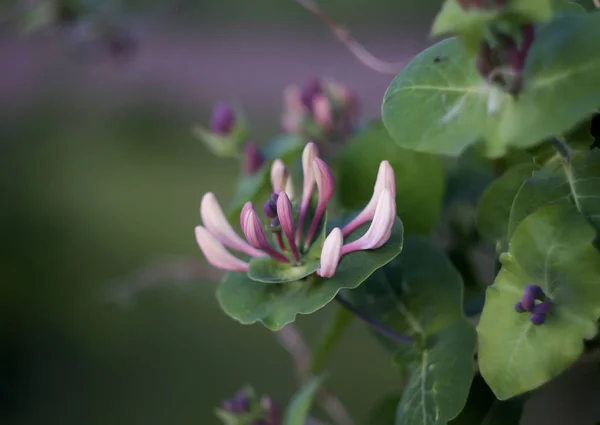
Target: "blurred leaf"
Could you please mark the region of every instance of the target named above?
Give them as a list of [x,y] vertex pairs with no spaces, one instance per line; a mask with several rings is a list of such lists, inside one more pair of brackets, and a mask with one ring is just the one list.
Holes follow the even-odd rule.
[[[481,374],[499,399],[503,400],[537,388],[562,372],[579,358],[583,350],[583,340],[593,338],[597,331],[597,320],[600,316],[600,254],[592,245],[596,232],[576,210],[569,206],[553,205],[539,210],[520,223],[510,241],[509,252],[501,256],[502,268],[493,285],[487,289],[485,305],[478,328],[479,336],[479,363]],[[515,313],[513,305],[521,299],[525,287],[530,284],[538,284],[554,304],[543,326],[533,326],[528,313]]]
[[321,337],[313,350],[313,352],[309,368],[310,372],[314,374],[318,373],[323,367],[337,343],[350,323],[352,323],[354,315],[344,307],[338,307],[335,311],[334,315],[327,325]]
[[324,378],[322,377],[317,377],[312,379],[300,390],[294,395],[284,414],[282,425],[304,425],[310,414],[311,407],[319,389],[323,382]]
[[569,162],[565,162],[560,158],[556,158],[552,161],[548,162],[542,170],[538,171],[521,186],[512,204],[508,229],[509,239],[519,224],[529,215],[543,207],[552,204],[568,204],[573,203],[576,207],[596,228],[600,230],[600,204],[598,200],[600,196],[600,150],[574,151],[570,153],[571,158]]
[[439,158],[429,155],[405,150],[395,146],[387,131],[381,122],[374,122],[362,132],[350,140],[340,153],[336,163],[338,193],[343,206],[352,209],[363,208],[371,198],[380,162],[387,159],[395,171],[397,211],[407,232],[429,233],[439,220],[443,198],[444,186],[444,172]]
[[[228,315],[244,324],[251,324],[260,321],[272,330],[277,330],[294,321],[297,314],[311,314],[328,304],[341,289],[357,287],[375,271],[396,257],[403,248],[403,230],[401,221],[397,219],[389,240],[377,250],[352,252],[342,257],[335,276],[331,278],[321,278],[314,274],[298,281],[275,284],[255,282],[242,273],[229,273],[217,289],[217,297],[222,308]],[[362,234],[359,228],[352,236]]]
[[594,58],[600,47],[600,14],[558,14],[550,23],[539,26],[527,61],[523,91],[516,98],[485,82],[477,72],[474,58],[467,55],[461,43],[454,38],[441,41],[415,57],[395,78],[387,90],[382,106],[383,120],[390,134],[399,146],[421,152],[457,155],[467,147],[483,139],[487,156],[493,158],[504,156],[509,147],[529,148],[556,134],[563,134],[597,109],[600,90],[596,80],[600,65]]
[[282,134],[271,140],[263,150],[265,156],[268,160],[281,159],[285,164],[299,158],[307,142],[302,138],[295,134]]
[[521,22],[536,22],[550,19],[552,10],[550,0],[526,0],[512,1],[501,7],[492,7],[488,10],[474,7],[465,10],[458,0],[446,0],[441,10],[435,19],[432,29],[432,36],[458,35],[464,42],[470,52],[475,52],[480,45],[486,30],[490,25],[504,21],[509,21],[517,24]]
[[386,397],[381,400],[369,411],[365,425],[393,425],[395,421],[396,412],[401,396],[400,394],[394,394]]
[[456,418],[449,422],[449,425],[518,425],[520,421],[523,409],[523,400],[517,399],[506,401],[498,401],[493,393],[480,375],[476,375],[472,383],[469,395],[465,407],[460,414]]
[[348,293],[349,299],[356,308],[400,334],[408,334],[415,340],[411,345],[393,344],[391,339],[386,346],[395,349],[395,363],[406,372],[408,379],[396,415],[396,425],[444,425],[461,411],[467,398],[473,372],[476,337],[473,326],[463,317],[462,304],[462,286],[460,276],[452,267],[444,255],[435,249],[425,240],[413,236],[407,238],[403,253],[386,267],[381,269],[361,287]]
[[487,188],[482,197],[477,208],[476,221],[479,232],[486,238],[496,243],[499,251],[503,251],[508,243],[508,230],[511,208],[516,195],[524,182],[531,177],[535,168],[534,164],[522,164],[512,168],[507,171]]

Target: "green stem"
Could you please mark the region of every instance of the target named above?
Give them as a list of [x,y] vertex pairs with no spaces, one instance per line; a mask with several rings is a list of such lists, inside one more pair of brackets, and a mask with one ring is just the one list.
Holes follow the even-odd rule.
[[331,353],[343,334],[343,332],[351,322],[354,316],[351,312],[344,308],[338,307],[335,312],[333,317],[324,330],[317,345],[313,351],[309,367],[310,374],[316,374],[320,372]]

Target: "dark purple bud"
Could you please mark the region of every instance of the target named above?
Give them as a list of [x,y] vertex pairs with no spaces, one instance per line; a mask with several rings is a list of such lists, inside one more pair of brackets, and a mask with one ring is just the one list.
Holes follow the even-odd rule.
[[233,110],[229,106],[224,103],[218,103],[214,109],[211,121],[211,130],[215,133],[222,135],[227,135],[231,133],[234,127],[235,123],[235,116]]
[[304,89],[302,92],[301,97],[302,102],[307,109],[312,110],[313,104],[313,100],[315,96],[323,92],[322,85],[320,79],[314,77]]
[[263,209],[265,216],[272,219],[277,217],[277,213],[276,204],[272,200],[268,200],[264,205]]
[[277,228],[281,226],[281,225],[280,221],[278,217],[275,217],[272,221],[270,225],[273,228]]
[[538,326],[542,325],[545,321],[546,319],[546,315],[544,314],[532,314],[530,318],[530,321],[533,325]]
[[540,314],[545,315],[549,312],[552,307],[553,304],[551,300],[549,300],[538,304],[534,307],[533,312],[535,314]]
[[534,40],[535,34],[535,27],[531,24],[527,24],[522,27],[522,37],[521,46],[520,50],[524,60]]
[[279,196],[279,194],[277,193],[272,193],[271,197],[270,198],[271,201],[276,204],[278,200]]
[[527,285],[525,289],[525,292],[531,292],[533,295],[534,299],[542,301],[544,301],[546,298],[545,294],[543,290],[539,285],[531,284],[532,285]]
[[522,313],[526,311],[521,302],[522,301],[518,301],[514,306],[515,311],[518,313]]
[[247,142],[244,149],[244,166],[246,174],[254,174],[258,172],[261,168],[264,163],[264,158],[261,151],[257,145],[251,142]]

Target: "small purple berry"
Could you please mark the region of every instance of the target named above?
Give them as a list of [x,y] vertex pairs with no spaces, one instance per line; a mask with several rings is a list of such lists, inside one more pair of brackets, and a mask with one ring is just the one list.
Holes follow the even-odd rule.
[[517,313],[522,313],[526,311],[521,302],[520,300],[519,302],[515,303],[514,308]]
[[232,132],[235,124],[235,116],[233,110],[229,106],[224,103],[218,103],[214,109],[211,121],[211,130],[215,133],[223,135],[227,135]]
[[545,321],[546,319],[546,315],[544,314],[532,314],[530,318],[530,321],[533,325],[538,326],[542,325]]
[[533,312],[535,314],[540,314],[545,315],[549,312],[552,307],[553,304],[551,300],[549,300],[538,304],[534,307]]
[[527,288],[525,288],[525,291],[522,297],[521,302],[522,307],[527,311],[533,311],[533,309],[535,305],[535,298],[533,292]]

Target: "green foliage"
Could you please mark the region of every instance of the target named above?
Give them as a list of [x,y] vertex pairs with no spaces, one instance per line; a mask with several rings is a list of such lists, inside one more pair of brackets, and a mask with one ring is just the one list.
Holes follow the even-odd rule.
[[399,146],[421,152],[457,155],[468,146],[483,141],[487,156],[495,158],[504,156],[509,147],[528,148],[553,135],[565,133],[597,109],[600,97],[600,87],[597,82],[597,74],[600,67],[596,54],[600,37],[600,14],[557,14],[552,21],[538,27],[524,72],[524,88],[516,97],[504,92],[498,87],[483,80],[477,71],[474,57],[469,55],[457,39],[448,39],[440,42],[420,54],[403,69],[393,81],[385,94],[382,110],[384,123],[390,134]]
[[401,333],[410,335],[415,341],[409,345],[387,344],[394,352],[394,363],[407,374],[408,380],[396,413],[396,425],[432,425],[445,424],[460,412],[466,400],[473,373],[473,358],[476,340],[474,328],[464,317],[462,311],[462,287],[460,277],[441,253],[420,238],[408,237],[402,255],[377,273],[359,288],[348,293],[355,306],[378,320],[389,328]]
[[[501,256],[502,268],[493,285],[487,289],[485,305],[478,328],[479,338],[479,365],[482,374],[500,401],[537,388],[562,372],[576,361],[583,351],[583,340],[593,338],[598,330],[596,322],[600,317],[600,254],[592,244],[597,233],[582,216],[570,206],[556,205],[542,208],[522,221],[516,229],[510,241],[509,252]],[[535,326],[530,322],[528,313],[516,313],[512,306],[521,299],[525,287],[530,284],[540,285],[553,305],[543,326]]]
[[389,161],[396,175],[397,212],[402,221],[406,231],[426,234],[430,232],[439,220],[444,189],[444,177],[442,165],[438,157],[395,147],[381,122],[374,122],[366,129],[350,140],[339,154],[336,164],[338,189],[341,203],[344,207],[354,209],[365,205],[371,198],[379,164],[383,159]]
[[[297,314],[308,314],[313,313],[331,302],[341,289],[357,287],[379,268],[385,265],[399,254],[403,245],[403,232],[402,223],[397,219],[390,238],[381,248],[371,251],[356,251],[342,257],[335,275],[331,278],[321,278],[315,274],[293,282],[277,283],[263,283],[252,280],[244,273],[229,273],[218,287],[217,296],[222,309],[229,315],[243,324],[250,324],[259,321],[272,330],[277,330],[294,321]],[[361,235],[361,228],[354,232]]]

